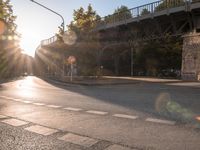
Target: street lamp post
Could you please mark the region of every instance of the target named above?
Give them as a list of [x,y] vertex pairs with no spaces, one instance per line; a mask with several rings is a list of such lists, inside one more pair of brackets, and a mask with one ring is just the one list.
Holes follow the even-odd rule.
[[29,0],[32,2],[33,2],[38,5],[52,12],[60,17],[61,17],[62,21],[61,27],[62,27],[64,33],[65,29],[65,24],[63,16],[51,9],[39,3],[34,0]]
[[[47,7],[42,4],[39,3],[34,0],[29,0],[32,2],[46,9],[59,16],[62,20],[62,23],[61,26],[64,34],[65,30],[65,23],[64,19],[62,15]],[[63,71],[64,73],[64,69],[63,67]]]

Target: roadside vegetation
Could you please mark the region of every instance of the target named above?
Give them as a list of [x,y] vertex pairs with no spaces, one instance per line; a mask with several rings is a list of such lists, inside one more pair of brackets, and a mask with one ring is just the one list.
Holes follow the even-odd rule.
[[10,4],[10,0],[0,0],[0,80],[3,80],[7,78],[11,78],[19,76],[26,72],[31,72],[30,69],[32,69],[33,59],[25,54],[21,53],[23,52],[19,45],[20,35],[17,31],[17,26],[15,23],[16,17],[13,13],[12,5]]

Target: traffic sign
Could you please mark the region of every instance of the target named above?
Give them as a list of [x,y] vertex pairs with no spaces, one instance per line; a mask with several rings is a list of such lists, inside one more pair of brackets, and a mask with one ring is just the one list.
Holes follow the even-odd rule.
[[67,59],[70,64],[72,64],[76,62],[76,58],[73,56],[69,56],[68,59]]

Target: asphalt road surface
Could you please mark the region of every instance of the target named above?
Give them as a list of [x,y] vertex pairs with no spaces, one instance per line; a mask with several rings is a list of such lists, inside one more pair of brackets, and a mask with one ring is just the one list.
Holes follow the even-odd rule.
[[0,85],[0,150],[28,150],[26,149],[35,150],[66,150],[145,150],[200,150],[200,131],[199,127],[200,121],[200,87],[195,83],[156,83],[138,82],[134,84],[90,86],[74,85],[67,84],[65,85],[43,80],[34,76],[30,76],[18,80],[6,83]]

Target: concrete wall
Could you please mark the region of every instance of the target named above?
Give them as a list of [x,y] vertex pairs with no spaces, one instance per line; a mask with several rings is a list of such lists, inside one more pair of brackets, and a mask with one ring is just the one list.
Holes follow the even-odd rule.
[[182,62],[182,79],[185,80],[200,80],[200,34],[196,33],[189,33],[191,34],[184,35],[183,38],[183,45]]

